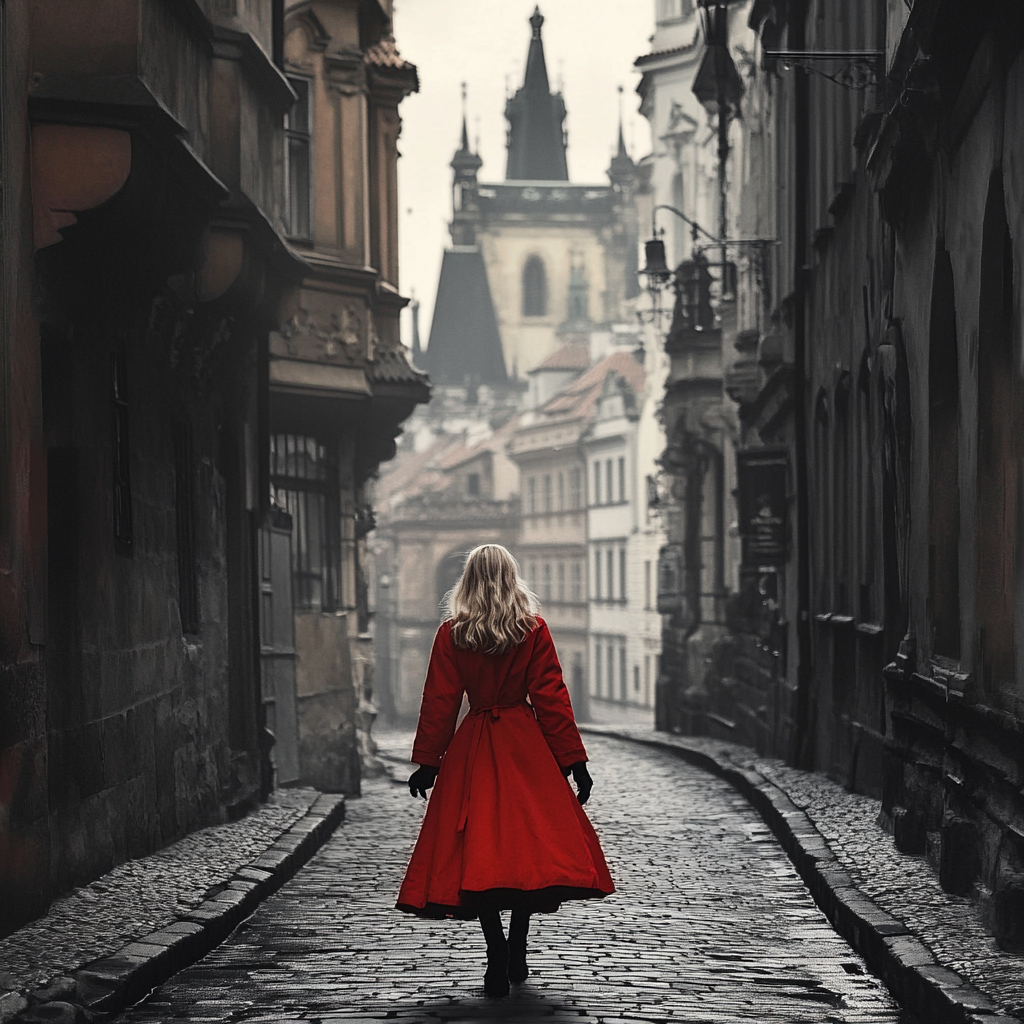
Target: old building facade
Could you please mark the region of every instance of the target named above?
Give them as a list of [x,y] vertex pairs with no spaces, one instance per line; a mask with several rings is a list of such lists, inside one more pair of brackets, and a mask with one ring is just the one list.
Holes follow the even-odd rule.
[[[657,0],[650,52],[638,58],[640,109],[651,125],[653,149],[642,163],[647,183],[641,206],[650,216],[652,238],[662,241],[670,274],[649,275],[651,343],[664,346],[667,374],[662,412],[665,446],[661,459],[661,516],[667,538],[658,567],[658,608],[664,616],[656,717],[659,729],[734,734],[736,718],[728,612],[730,599],[739,589],[739,541],[735,526],[736,451],[740,426],[730,384],[749,347],[753,308],[738,298],[733,276],[751,263],[747,247],[714,244],[723,237],[739,240],[737,204],[722,209],[718,166],[725,159],[725,186],[732,196],[745,145],[738,119],[738,96],[731,96],[724,138],[717,132],[718,107],[701,94],[700,84],[715,56],[708,44],[715,16],[721,15],[733,59],[741,61],[747,3],[704,13],[690,0]],[[661,289],[672,278],[675,303],[663,310]]]
[[619,356],[620,366],[604,376],[590,424],[581,439],[582,458],[587,468],[587,563],[589,570],[589,709],[592,720],[652,722],[661,652],[661,618],[657,610],[657,565],[663,538],[656,478],[663,440],[658,419],[663,375],[644,365],[645,357],[657,366],[659,353],[635,349],[630,353],[640,372]]
[[[739,524],[750,585],[736,607],[736,634],[750,639],[746,684],[765,711],[746,741],[882,798],[883,817],[900,848],[929,854],[946,889],[981,896],[997,940],[1010,942],[1019,929],[1022,886],[1020,716],[1016,434],[1022,306],[1019,284],[1022,186],[1018,176],[1024,25],[1014,4],[996,4],[972,10],[927,1],[885,8],[754,3],[748,24],[759,35],[743,112],[742,233],[779,239],[774,258],[739,287],[760,308],[756,371],[736,383],[743,429]],[[777,52],[811,53],[784,67]],[[840,53],[827,65],[812,56],[822,52]]]
[[406,300],[398,293],[397,210],[397,147],[400,100],[418,87],[415,68],[400,57],[388,28],[367,38],[365,8],[358,3],[317,0],[289,5],[285,20],[285,71],[298,99],[287,114],[285,162],[289,243],[307,265],[287,319],[270,337],[269,357],[271,474],[276,503],[292,516],[295,674],[298,739],[297,777],[326,790],[359,791],[360,761],[370,755],[367,715],[372,715],[374,658],[369,630],[366,537],[374,522],[365,485],[381,461],[391,457],[400,424],[428,394],[424,377],[409,364],[399,340],[398,315]]
[[[310,253],[295,243],[284,172],[291,138],[283,127],[303,98],[285,72],[284,5],[268,2],[177,4],[142,0],[125,3],[31,3],[3,6],[3,310],[0,449],[3,461],[0,734],[0,932],[43,912],[52,896],[198,827],[246,812],[282,775],[289,722],[261,667],[260,605],[265,604],[263,541],[274,530],[285,539],[284,577],[288,583],[291,522],[271,509],[271,417],[278,414],[270,370],[271,332],[300,307],[298,286],[318,273]],[[396,417],[423,393],[422,381],[391,355],[398,340],[382,315],[379,347],[365,352],[373,399],[386,400],[367,431],[380,438],[369,459],[387,455]],[[362,65],[387,81],[379,87],[385,123],[409,78],[389,43],[390,10],[377,2],[351,3]],[[374,275],[375,302],[397,311],[393,268]],[[358,188],[375,196],[377,186],[363,178]]]

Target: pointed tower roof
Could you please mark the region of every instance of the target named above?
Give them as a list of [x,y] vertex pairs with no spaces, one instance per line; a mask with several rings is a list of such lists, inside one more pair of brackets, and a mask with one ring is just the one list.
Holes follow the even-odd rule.
[[472,152],[468,136],[467,115],[467,92],[465,81],[462,85],[462,124],[460,144],[459,148],[456,152],[450,165],[455,172],[456,181],[474,179],[482,164],[482,160],[478,154]]
[[530,19],[532,31],[523,86],[507,101],[506,116],[509,124],[506,180],[523,180],[567,181],[566,144],[562,125],[567,114],[561,93],[551,94],[541,33],[544,18],[537,7]]
[[421,343],[419,327],[419,314],[420,302],[414,297],[412,297],[409,305],[411,313],[412,323],[412,358],[413,364],[417,367],[423,367],[423,351]]
[[626,148],[624,139],[622,109],[621,105],[623,89],[621,84],[618,88],[619,96],[619,116],[617,150],[616,154],[612,159],[607,172],[609,178],[613,185],[622,184],[635,178],[637,172],[635,163],[629,155]]
[[444,252],[428,347],[422,359],[433,383],[460,385],[469,382],[474,384],[505,385],[507,378],[497,320],[482,254],[476,246],[457,246]]

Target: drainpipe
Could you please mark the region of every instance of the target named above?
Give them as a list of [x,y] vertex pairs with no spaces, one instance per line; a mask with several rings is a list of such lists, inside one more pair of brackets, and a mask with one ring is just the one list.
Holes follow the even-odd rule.
[[[810,768],[813,761],[813,738],[810,732],[810,686],[812,677],[810,619],[809,511],[807,441],[806,291],[810,269],[807,265],[807,220],[809,157],[809,84],[806,69],[797,66],[794,70],[794,140],[795,162],[794,201],[794,411],[798,614],[797,623],[798,658],[796,688],[796,733],[790,759],[795,765]],[[789,23],[788,48],[799,51],[806,48],[805,26],[807,11],[806,0],[796,3]]]

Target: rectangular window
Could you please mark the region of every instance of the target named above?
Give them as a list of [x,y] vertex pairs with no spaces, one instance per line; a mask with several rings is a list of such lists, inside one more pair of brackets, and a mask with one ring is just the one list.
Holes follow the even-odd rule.
[[593,465],[594,467],[594,505],[601,505],[601,465],[599,461],[595,461]]
[[563,511],[565,508],[565,487],[564,474],[560,471],[557,475],[557,511]]
[[183,422],[176,428],[174,440],[175,473],[176,534],[179,589],[178,594],[180,625],[183,634],[199,634],[199,624],[198,584],[196,566],[195,541],[194,492],[193,484],[194,450],[191,425]]
[[624,457],[618,458],[618,495],[620,503],[626,501],[626,484],[625,461]]
[[576,559],[572,564],[571,569],[571,600],[576,603],[582,602],[582,562]]
[[602,679],[602,647],[599,641],[595,645],[595,694],[601,697]]
[[613,600],[615,595],[614,582],[614,549],[608,548],[606,552],[607,580],[607,596],[608,600]]
[[633,696],[634,700],[639,700],[640,690],[641,692],[640,671],[639,665],[634,664],[633,669]]
[[133,530],[130,473],[129,412],[127,374],[127,351],[120,347],[112,353],[113,451],[113,506],[115,539],[118,550],[123,554],[130,554],[133,546]]
[[627,585],[626,581],[627,563],[627,553],[625,548],[620,548],[619,553],[619,596],[622,601],[626,601]]
[[294,600],[297,609],[334,612],[340,607],[340,523],[338,466],[334,448],[312,437],[277,433],[270,438],[271,482],[275,503],[292,515]]
[[606,649],[606,658],[607,698],[614,700],[615,696],[615,670],[614,643],[608,642]]
[[471,496],[480,496],[480,473],[470,473],[467,477],[467,493]]
[[649,705],[650,701],[650,655],[646,654],[644,656],[644,703]]
[[288,78],[289,82],[298,98],[285,116],[285,130],[287,153],[286,169],[288,201],[289,231],[292,236],[305,239],[310,238],[311,151],[310,84],[308,80],[299,78]]
[[529,513],[536,513],[536,481],[534,477],[527,478],[527,504]]
[[595,549],[594,556],[595,573],[594,578],[595,587],[594,588],[594,596],[596,600],[601,600],[601,577],[602,573],[601,554],[600,549]]
[[606,476],[606,485],[605,498],[607,505],[614,502],[613,463],[611,459],[607,459],[605,464]]
[[651,580],[652,576],[651,563],[648,559],[644,564],[644,606],[645,610],[651,610]]
[[546,601],[550,601],[552,592],[552,582],[551,565],[548,561],[543,563],[542,592],[541,597]]
[[570,474],[569,497],[569,508],[576,509],[580,508],[581,502],[581,471],[578,469],[573,469]]
[[543,478],[543,512],[552,512],[552,480],[550,474],[545,474]]
[[559,602],[564,602],[566,597],[565,590],[565,563],[560,560],[557,564],[557,584],[556,597]]
[[619,649],[620,670],[619,674],[620,680],[620,692],[622,701],[628,700],[627,673],[627,652],[624,642]]

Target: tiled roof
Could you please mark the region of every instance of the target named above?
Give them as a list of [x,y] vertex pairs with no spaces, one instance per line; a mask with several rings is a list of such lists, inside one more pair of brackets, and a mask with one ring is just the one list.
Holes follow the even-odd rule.
[[382,507],[390,503],[393,498],[408,496],[440,487],[445,478],[437,467],[438,461],[448,450],[465,445],[461,437],[442,436],[421,452],[402,451],[383,469],[375,490],[376,503]]
[[664,49],[659,51],[655,51],[639,56],[634,62],[634,67],[640,68],[647,64],[656,62],[666,58],[686,53],[694,50],[700,38],[699,32],[690,43]]
[[493,452],[503,448],[506,444],[508,439],[519,425],[519,416],[514,416],[497,430],[485,439],[473,445],[457,445],[446,451],[442,457],[438,459],[436,465],[441,469],[452,469],[486,452]]
[[388,36],[383,38],[377,43],[367,48],[364,53],[364,62],[376,67],[410,71],[415,71],[415,66],[403,58],[398,52],[395,41],[392,37]]
[[571,369],[586,370],[590,364],[589,346],[585,343],[579,342],[569,342],[558,349],[531,372],[538,370],[566,370]]
[[644,391],[645,373],[643,366],[631,351],[620,350],[610,354],[552,397],[539,411],[542,422],[556,422],[560,420],[587,420],[594,414],[606,376],[610,373],[615,373],[624,378],[631,389],[638,395]]
[[426,374],[416,369],[411,364],[406,351],[403,347],[391,348],[376,347],[372,361],[368,365],[368,375],[372,381],[378,382],[418,384],[425,388],[428,386],[428,379]]

